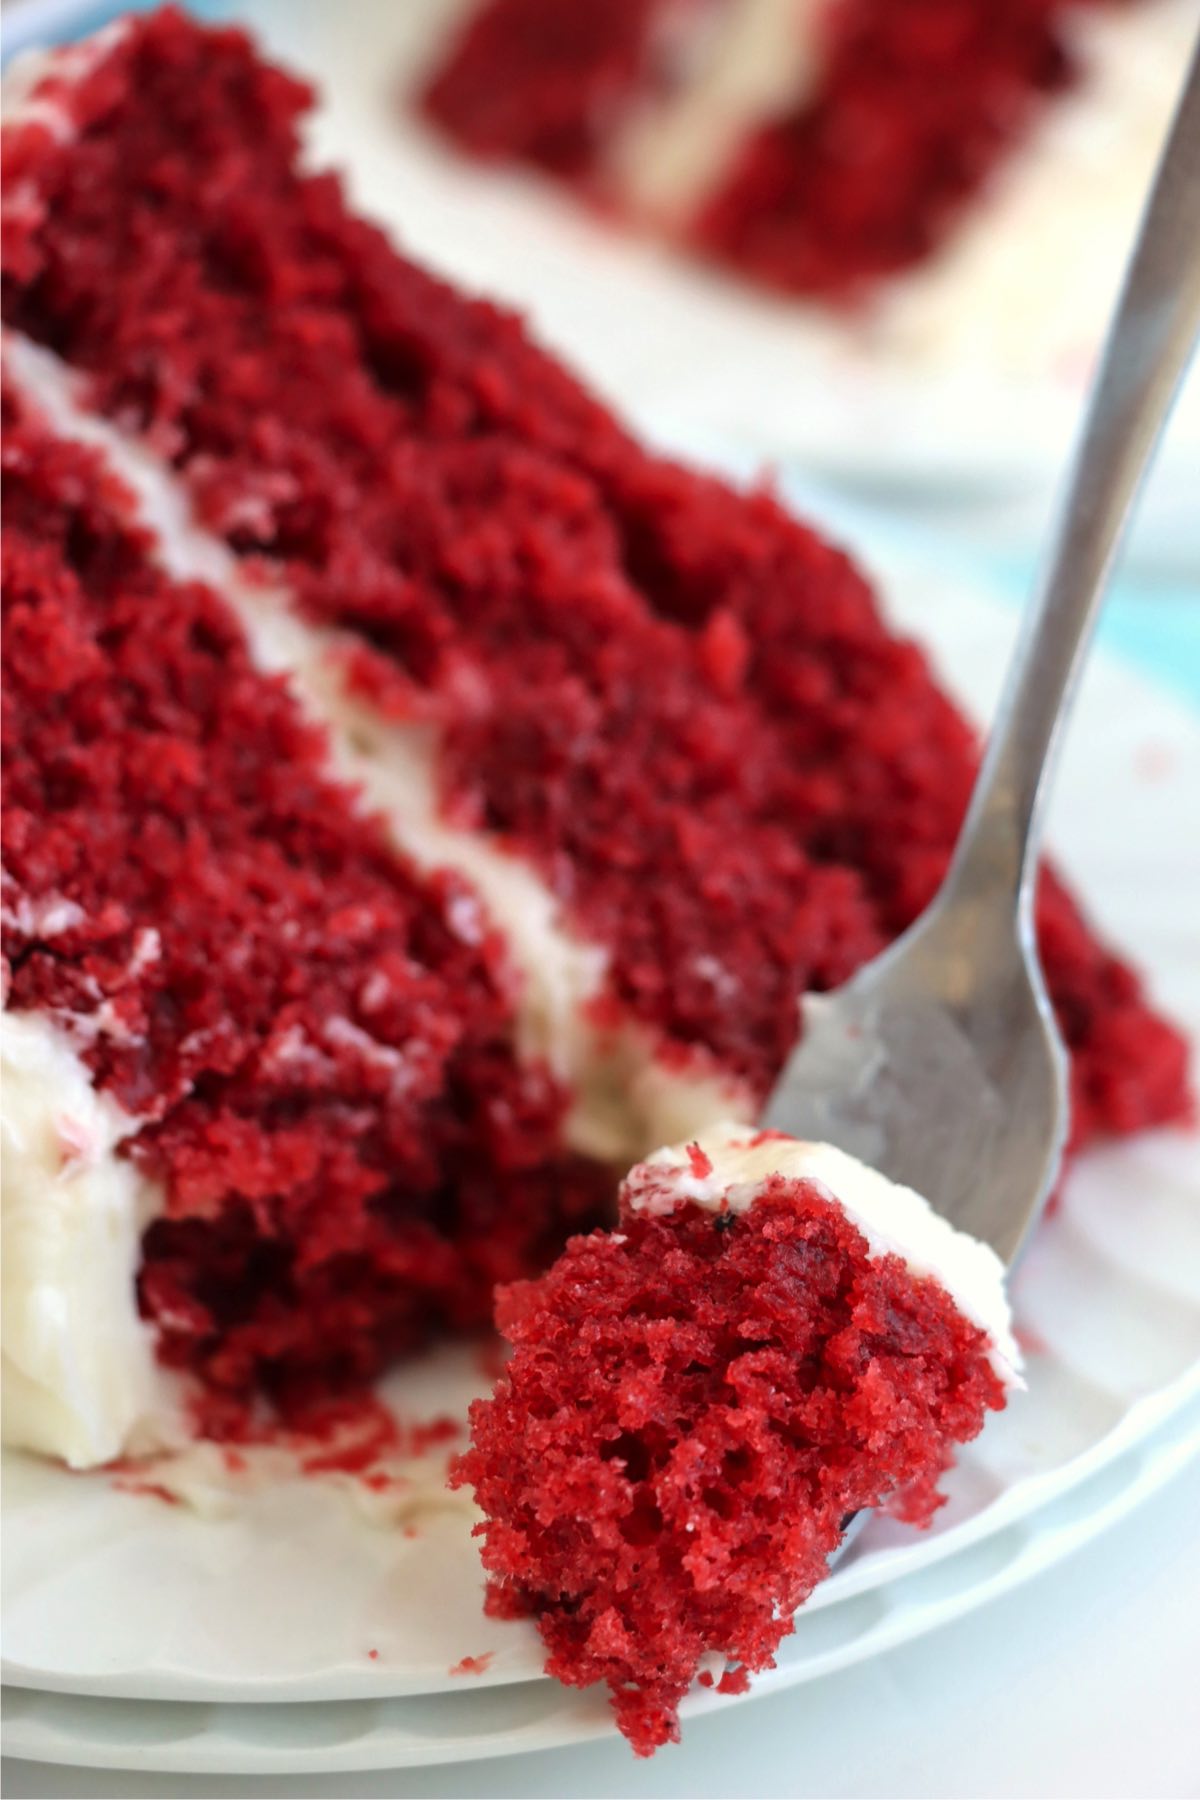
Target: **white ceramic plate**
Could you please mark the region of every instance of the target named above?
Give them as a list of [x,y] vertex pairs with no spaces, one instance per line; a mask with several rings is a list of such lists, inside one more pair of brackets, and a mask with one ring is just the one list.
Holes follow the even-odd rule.
[[[174,1773],[268,1775],[412,1767],[558,1747],[610,1735],[614,1728],[601,1696],[542,1682],[418,1698],[295,1705],[195,1705],[113,1700],[5,1690],[4,1733],[7,1754],[36,1761]],[[868,1596],[803,1618],[783,1647],[777,1668],[758,1679],[748,1696],[725,1697],[699,1691],[683,1703],[683,1721],[760,1695],[809,1682],[921,1636],[1031,1579],[1123,1518],[1200,1452],[1200,1407],[1193,1403],[1155,1433],[1031,1518],[947,1559],[938,1568],[885,1583]]]
[[[176,1701],[343,1700],[459,1691],[464,1678],[450,1673],[465,1655],[493,1659],[471,1689],[531,1680],[542,1661],[533,1628],[484,1620],[468,1512],[419,1494],[410,1537],[370,1522],[345,1494],[310,1480],[277,1485],[249,1497],[224,1519],[203,1518],[28,1459],[10,1458],[6,1469],[5,1680],[25,1687]],[[1029,1351],[1029,1387],[963,1456],[948,1482],[951,1500],[928,1535],[873,1520],[807,1611],[845,1618],[843,1605],[995,1534],[1093,1474],[1155,1427],[1200,1387],[1200,1218],[1197,1137],[1179,1132],[1157,1134],[1089,1156],[1072,1174],[1060,1212],[1045,1222],[1015,1282],[1016,1311]],[[1200,1037],[1200,962],[1194,900],[1200,889],[1200,834],[1190,827],[1200,793],[1200,728],[1185,711],[1108,659],[1091,665],[1056,794],[1052,834],[1107,927],[1132,947],[1175,1013]],[[934,645],[946,674],[981,717],[989,714],[1012,634],[1012,616],[928,564],[895,554],[875,559],[896,620]],[[392,1384],[407,1417],[461,1410],[482,1379],[468,1352],[445,1350]]]

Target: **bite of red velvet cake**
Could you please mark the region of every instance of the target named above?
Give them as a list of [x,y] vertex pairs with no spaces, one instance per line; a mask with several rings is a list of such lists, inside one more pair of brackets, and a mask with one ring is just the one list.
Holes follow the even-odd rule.
[[[793,1043],[801,993],[836,985],[913,920],[944,871],[975,772],[975,737],[916,645],[896,637],[864,573],[764,491],[744,492],[649,453],[507,314],[442,285],[349,211],[335,176],[305,170],[297,146],[309,91],[263,61],[240,30],[208,30],[172,8],[119,23],[19,76],[2,137],[6,528],[4,550],[5,1428],[21,1442],[85,1465],[160,1442],[169,1425],[163,1366],[200,1384],[208,1410],[360,1386],[423,1340],[485,1323],[495,1284],[538,1274],[572,1231],[610,1211],[616,1169],[725,1115],[752,1119]],[[1038,902],[1046,977],[1071,1054],[1076,1143],[1178,1117],[1187,1105],[1185,1045],[1050,874]]]
[[534,1617],[547,1647],[547,1672],[574,1686],[607,1682],[620,1728],[642,1755],[678,1735],[677,1706],[697,1675],[736,1692],[751,1672],[770,1666],[795,1612],[824,1574],[851,1515],[884,1503],[918,1524],[930,1518],[954,1447],[973,1437],[1019,1375],[998,1257],[933,1213],[925,1201],[832,1148],[729,1125],[637,1166],[622,1186],[618,1229],[573,1239],[546,1276],[501,1291],[497,1319],[515,1351],[492,1396],[472,1407],[472,1443],[452,1478],[475,1489],[491,1610]]

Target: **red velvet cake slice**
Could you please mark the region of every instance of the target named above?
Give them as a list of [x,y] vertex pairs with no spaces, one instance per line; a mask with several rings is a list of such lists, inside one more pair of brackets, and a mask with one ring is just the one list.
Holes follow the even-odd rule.
[[[618,1168],[721,1117],[752,1118],[793,1043],[801,993],[835,986],[913,920],[945,869],[974,773],[975,738],[918,647],[894,635],[862,571],[765,492],[744,492],[650,454],[507,314],[454,292],[406,260],[297,154],[308,90],[261,60],[243,32],[205,29],[170,9],[126,20],[28,74],[4,124],[4,356],[8,388],[4,644],[6,1058],[5,1427],[21,1441],[86,1464],[133,1447],[157,1363],[191,1372],[217,1408],[359,1385],[429,1335],[485,1322],[494,1285],[539,1273],[568,1235],[610,1207]],[[1077,1141],[1178,1116],[1187,1104],[1184,1045],[1050,875],[1038,905],[1047,979],[1071,1054]]]
[[547,1672],[572,1685],[607,1682],[620,1728],[641,1755],[678,1736],[677,1706],[695,1677],[712,1684],[711,1658],[725,1662],[720,1687],[735,1692],[750,1672],[769,1667],[798,1607],[825,1573],[850,1515],[883,1504],[920,1524],[939,1506],[938,1478],[1019,1376],[1000,1262],[993,1252],[934,1214],[925,1201],[836,1150],[741,1126],[719,1126],[684,1148],[660,1151],[630,1173],[621,1191],[619,1229],[574,1239],[547,1275],[500,1292],[497,1319],[515,1351],[492,1396],[472,1407],[472,1443],[452,1478],[476,1491],[491,1611],[534,1617],[548,1649]]

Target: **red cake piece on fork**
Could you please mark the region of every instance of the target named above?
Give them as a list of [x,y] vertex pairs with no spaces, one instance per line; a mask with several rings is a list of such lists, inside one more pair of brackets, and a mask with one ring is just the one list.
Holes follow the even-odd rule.
[[999,1258],[932,1212],[925,1201],[835,1149],[726,1125],[682,1149],[662,1151],[632,1171],[621,1192],[619,1229],[574,1239],[548,1274],[502,1292],[498,1320],[516,1350],[492,1397],[473,1407],[473,1441],[453,1477],[475,1489],[493,1612],[533,1615],[548,1649],[547,1672],[572,1685],[607,1682],[620,1728],[641,1755],[678,1736],[677,1706],[696,1676],[733,1690],[771,1663],[795,1611],[824,1575],[850,1515],[884,1504],[920,1524],[939,1506],[938,1478],[1019,1376]]

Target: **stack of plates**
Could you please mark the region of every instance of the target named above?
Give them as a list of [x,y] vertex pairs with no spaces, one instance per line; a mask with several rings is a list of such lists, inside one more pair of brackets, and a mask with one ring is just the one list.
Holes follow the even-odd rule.
[[[278,1773],[411,1766],[570,1744],[611,1730],[602,1697],[563,1689],[541,1676],[538,1642],[530,1626],[485,1620],[469,1513],[449,1502],[420,1510],[410,1528],[371,1520],[336,1487],[298,1480],[247,1495],[226,1516],[210,1517],[16,1456],[5,1467],[6,1748],[12,1755],[64,1763],[202,1773]],[[1015,1276],[1014,1300],[1029,1386],[967,1451],[948,1480],[949,1502],[928,1534],[874,1518],[800,1616],[774,1670],[756,1680],[752,1695],[803,1683],[916,1637],[1028,1579],[1126,1513],[1200,1448],[1200,1215],[1194,1134],[1154,1134],[1084,1158]],[[1146,971],[1163,1003],[1200,1038],[1200,963],[1186,897],[1197,890],[1197,843],[1185,823],[1200,791],[1200,730],[1192,717],[1109,659],[1091,664],[1056,794],[1051,833],[1065,866]],[[895,552],[877,570],[898,623],[931,644],[949,681],[981,718],[989,715],[1012,635],[1012,615],[923,563]],[[457,1411],[482,1378],[461,1349],[442,1351],[402,1379],[407,1416]],[[738,1703],[703,1691],[685,1704],[684,1716]]]
[[[287,1680],[248,1685],[239,1702],[208,1699],[209,1685],[172,1669],[170,1683],[181,1699],[115,1698],[109,1695],[150,1692],[164,1685],[162,1671],[149,1667],[144,1677],[111,1677],[107,1694],[12,1685],[5,1689],[5,1745],[11,1755],[63,1764],[183,1773],[253,1775],[411,1767],[564,1746],[603,1736],[611,1730],[606,1708],[595,1694],[568,1691],[543,1678],[522,1678],[511,1669],[458,1680],[450,1692],[446,1665],[430,1666],[424,1686],[400,1686],[381,1663],[363,1668],[358,1697],[309,1698],[322,1686],[316,1675],[296,1680],[290,1703]],[[795,1686],[902,1644],[1021,1584],[1125,1515],[1200,1450],[1200,1405],[1193,1394],[1152,1431],[1119,1433],[1124,1449],[1095,1452],[1004,1497],[1007,1502],[918,1545],[886,1549],[876,1545],[834,1575],[802,1615],[774,1670],[758,1678],[751,1696]],[[683,1719],[732,1705],[739,1700],[703,1693],[684,1703]],[[330,1696],[346,1692],[348,1671],[339,1666],[327,1672]],[[280,1698],[268,1701],[251,1698],[254,1685],[268,1686]],[[12,1667],[10,1681],[27,1674]],[[530,1670],[537,1654],[527,1645]]]
[[[56,1586],[70,1592],[76,1625],[55,1646],[43,1638],[40,1663],[6,1660],[5,1737],[9,1755],[57,1763],[181,1773],[253,1775],[411,1767],[571,1745],[611,1732],[606,1706],[595,1693],[566,1690],[540,1676],[534,1634],[516,1626],[505,1656],[479,1675],[454,1678],[446,1661],[428,1655],[422,1673],[417,1647],[443,1627],[428,1584],[394,1584],[388,1632],[399,1648],[397,1671],[359,1652],[353,1668],[337,1633],[322,1635],[319,1604],[332,1600],[334,1620],[361,1613],[360,1645],[370,1636],[380,1597],[354,1574],[377,1558],[348,1544],[340,1561],[349,1595],[298,1539],[284,1559],[264,1539],[248,1571],[240,1533],[211,1523],[210,1576],[217,1591],[243,1597],[215,1630],[210,1604],[199,1607],[207,1626],[184,1614],[172,1645],[145,1634],[142,1665],[109,1666],[108,1625],[122,1613],[100,1608],[95,1595],[109,1581],[108,1607],[140,1614],[155,1573],[143,1535],[136,1556],[125,1555],[144,1516],[86,1546],[66,1545],[53,1572],[34,1569],[25,1545],[10,1553],[14,1649],[37,1637],[29,1616]],[[1023,1583],[1121,1518],[1200,1451],[1200,1398],[1195,1368],[1189,1376],[1127,1408],[1113,1430],[1073,1456],[1066,1453],[1070,1432],[1040,1446],[1044,1469],[999,1489],[1003,1452],[971,1457],[953,1484],[955,1519],[925,1538],[907,1542],[874,1523],[801,1615],[775,1669],[756,1680],[751,1696],[797,1686],[904,1643]],[[239,1684],[220,1666],[239,1667],[247,1636],[259,1641],[281,1598],[275,1664]],[[684,1703],[683,1720],[740,1701],[702,1691]],[[288,1636],[295,1612],[287,1589],[308,1599],[308,1631]],[[480,1621],[468,1636],[477,1646],[497,1632]],[[186,1579],[199,1582],[201,1560],[192,1556]],[[308,1650],[312,1665],[297,1674],[297,1654]],[[9,1532],[24,1537],[23,1513],[18,1511]],[[128,1501],[132,1513],[157,1503]],[[1028,1420],[1027,1453],[1037,1428]]]

